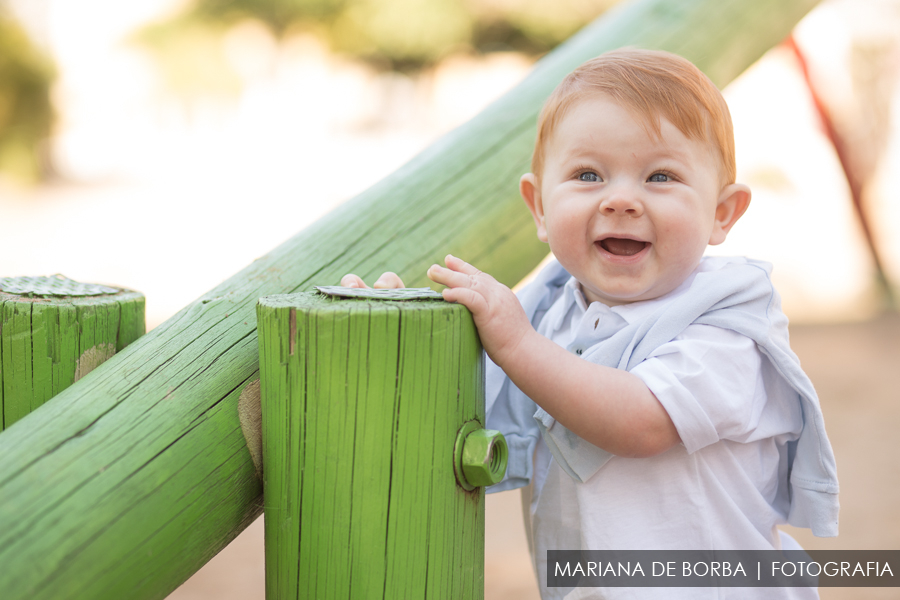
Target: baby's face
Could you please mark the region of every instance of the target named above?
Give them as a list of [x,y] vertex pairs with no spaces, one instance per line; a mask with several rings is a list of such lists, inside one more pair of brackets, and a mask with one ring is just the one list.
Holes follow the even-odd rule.
[[[686,138],[671,122],[661,118],[661,140],[651,136],[629,111],[602,94],[581,100],[562,118],[547,145],[543,175],[530,206],[538,224],[538,237],[547,243],[561,264],[580,282],[587,300],[613,305],[658,297],[678,287],[698,264],[707,245],[725,240],[716,216],[722,190],[718,162],[708,144]],[[523,179],[523,197],[526,193],[526,175]]]

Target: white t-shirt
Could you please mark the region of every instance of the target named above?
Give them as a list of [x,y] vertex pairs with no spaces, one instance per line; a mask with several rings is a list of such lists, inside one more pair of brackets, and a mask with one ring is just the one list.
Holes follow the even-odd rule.
[[[786,523],[789,504],[787,485],[787,442],[797,440],[804,423],[796,393],[778,376],[752,340],[730,330],[694,323],[672,341],[662,345],[630,372],[641,378],[666,409],[683,442],[662,454],[647,458],[613,458],[585,483],[576,482],[561,469],[542,440],[535,451],[533,485],[524,491],[532,494],[525,522],[544,598],[817,598],[815,590],[795,588],[619,588],[566,590],[546,587],[546,550],[711,549],[774,549],[783,544],[775,525]],[[598,303],[587,304],[574,277],[557,292],[558,296],[538,326],[538,332],[576,355],[688,291],[685,285],[657,299],[613,307]]]

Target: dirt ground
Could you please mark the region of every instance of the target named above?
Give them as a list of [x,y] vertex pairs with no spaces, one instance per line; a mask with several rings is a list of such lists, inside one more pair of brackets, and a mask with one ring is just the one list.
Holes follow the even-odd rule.
[[[806,549],[900,549],[900,451],[897,446],[900,416],[900,316],[888,315],[864,323],[792,326],[792,345],[819,393],[829,435],[835,452],[841,484],[841,535],[836,538],[815,538],[806,530],[788,529]],[[539,598],[529,559],[522,525],[519,493],[509,492],[487,497],[485,595],[488,600],[535,600]],[[263,519],[258,520],[198,573],[169,596],[169,600],[251,600],[264,598]],[[831,588],[819,590],[822,600],[900,599],[900,588]]]

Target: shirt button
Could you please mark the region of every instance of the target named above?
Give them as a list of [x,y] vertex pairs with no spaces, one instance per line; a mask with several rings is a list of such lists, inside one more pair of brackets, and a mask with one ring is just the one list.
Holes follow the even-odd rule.
[[575,350],[575,354],[581,356],[583,352],[583,350],[582,348],[578,348],[576,349]]

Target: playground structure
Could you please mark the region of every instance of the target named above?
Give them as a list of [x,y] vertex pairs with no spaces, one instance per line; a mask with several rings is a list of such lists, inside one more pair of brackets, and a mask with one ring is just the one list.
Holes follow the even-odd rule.
[[424,270],[449,252],[460,255],[511,285],[538,264],[546,249],[535,239],[531,219],[518,198],[515,182],[528,168],[536,116],[544,99],[566,73],[589,57],[625,45],[664,49],[686,56],[723,87],[772,46],[780,42],[815,1],[686,0],[677,2],[645,0],[618,6],[540,62],[530,77],[470,122],[446,136],[401,169],[229,279],[0,435],[0,564],[0,595],[8,598],[88,598],[162,598],[179,585],[261,513],[262,485],[245,432],[253,429],[250,417],[238,407],[251,405],[259,374],[255,306],[261,296],[310,290],[313,285],[336,283],[342,274],[353,271],[367,278],[390,267],[412,285],[425,284]]

